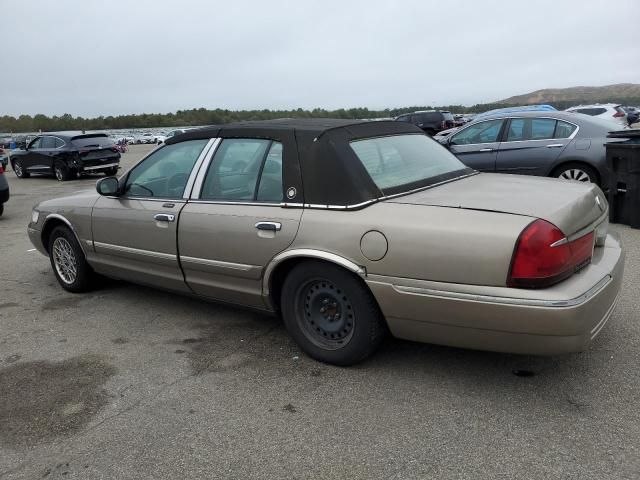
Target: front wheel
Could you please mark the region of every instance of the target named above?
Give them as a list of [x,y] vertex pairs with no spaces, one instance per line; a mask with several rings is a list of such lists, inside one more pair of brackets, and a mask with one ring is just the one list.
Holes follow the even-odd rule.
[[62,226],[57,226],[52,232],[49,239],[49,254],[50,260],[55,277],[63,288],[69,292],[78,293],[89,291],[92,287],[95,279],[95,274],[87,262],[80,246],[74,235],[69,228]]
[[287,329],[295,341],[308,355],[317,360],[331,364],[346,366],[356,364],[369,356],[377,349],[386,333],[385,321],[373,296],[359,278],[337,266],[323,262],[309,261],[297,265],[288,275],[282,288],[281,307],[283,318]]
[[13,163],[13,170],[17,177],[20,178],[29,178],[30,174],[29,173],[24,167],[21,161],[22,160],[15,160]]

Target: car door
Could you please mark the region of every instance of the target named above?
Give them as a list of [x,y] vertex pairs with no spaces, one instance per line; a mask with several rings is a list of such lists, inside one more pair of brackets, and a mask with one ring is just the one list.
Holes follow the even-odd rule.
[[56,153],[56,142],[55,137],[51,136],[43,136],[42,141],[39,152],[39,165],[36,166],[43,171],[53,171],[53,166],[55,159]]
[[209,165],[202,168],[194,190],[194,197],[181,211],[178,237],[180,260],[187,284],[197,294],[224,301],[260,308],[265,308],[262,296],[262,272],[272,258],[291,244],[297,232],[302,212],[302,208],[285,208],[283,204],[283,163],[297,161],[294,142],[284,143],[262,138],[222,138]]
[[546,175],[555,161],[570,141],[571,134],[577,129],[574,125],[551,118],[511,118],[508,122],[504,136],[499,148],[496,163],[496,172],[533,175]]
[[93,246],[95,254],[93,264],[97,272],[132,281],[179,291],[188,291],[177,257],[177,233],[178,217],[186,202],[198,168],[214,141],[207,139],[197,139],[164,146],[155,150],[134,167],[121,180],[121,196],[115,197],[101,196],[94,205],[92,213]]
[[466,165],[474,169],[481,171],[495,171],[497,154],[499,147],[499,141],[504,122],[503,118],[502,119],[487,120],[472,124],[451,135],[447,142],[448,148]]
[[39,136],[32,140],[28,145],[25,154],[17,158],[22,162],[23,169],[28,171],[35,172],[42,169],[44,162],[42,156],[42,147],[43,137]]

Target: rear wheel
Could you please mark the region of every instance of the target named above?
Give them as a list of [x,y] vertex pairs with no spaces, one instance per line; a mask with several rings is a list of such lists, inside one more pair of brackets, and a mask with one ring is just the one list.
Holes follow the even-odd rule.
[[30,174],[29,173],[24,167],[21,161],[22,160],[15,160],[13,163],[13,170],[17,177],[20,178],[29,178]]
[[69,228],[63,226],[59,226],[54,228],[49,238],[49,252],[50,260],[54,274],[62,287],[66,290],[75,293],[85,292],[91,289],[94,283],[95,278],[95,274],[87,262],[80,246],[74,235]]
[[596,170],[588,165],[580,163],[568,163],[556,169],[552,175],[562,180],[576,181],[586,183],[599,183],[599,179]]
[[355,364],[365,359],[376,350],[386,333],[385,321],[373,296],[359,278],[337,266],[321,262],[309,261],[295,266],[287,277],[282,288],[281,309],[287,329],[298,345],[311,357],[322,362],[343,366]]
[[118,167],[112,167],[104,170],[104,174],[109,177],[110,176],[114,176],[116,175],[118,171]]
[[63,163],[58,161],[54,165],[54,172],[55,176],[58,181],[66,181],[70,179],[71,173],[67,166]]
[[0,202],[0,215],[1,217],[4,211],[4,204],[1,204]]

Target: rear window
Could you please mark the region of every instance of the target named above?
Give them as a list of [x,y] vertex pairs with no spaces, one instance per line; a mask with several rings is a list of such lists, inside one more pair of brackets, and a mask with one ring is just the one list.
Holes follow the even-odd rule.
[[80,148],[96,147],[100,147],[113,145],[113,140],[107,136],[99,135],[101,136],[86,136],[73,138],[71,142],[73,146]]
[[349,144],[378,188],[385,194],[393,194],[428,185],[441,181],[454,178],[471,171],[446,149],[424,135],[398,135],[353,141]]
[[444,120],[451,121],[455,120],[454,119],[454,115],[449,112],[442,112],[442,114],[444,118]]

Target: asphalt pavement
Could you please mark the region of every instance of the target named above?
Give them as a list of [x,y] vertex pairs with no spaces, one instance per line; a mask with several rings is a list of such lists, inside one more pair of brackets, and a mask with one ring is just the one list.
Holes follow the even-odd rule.
[[[0,222],[0,479],[80,479],[327,478],[370,479],[375,478],[640,479],[640,231],[614,225],[628,251],[623,290],[616,312],[587,352],[550,358],[509,355],[441,347],[389,339],[373,358],[353,368],[332,367],[310,360],[296,347],[277,318],[111,280],[93,293],[73,295],[62,290],[54,278],[48,259],[32,249],[25,230],[34,203],[94,186],[97,177],[61,183],[50,177],[19,179],[7,172],[12,194]],[[152,147],[135,145],[122,161],[128,167]]]

